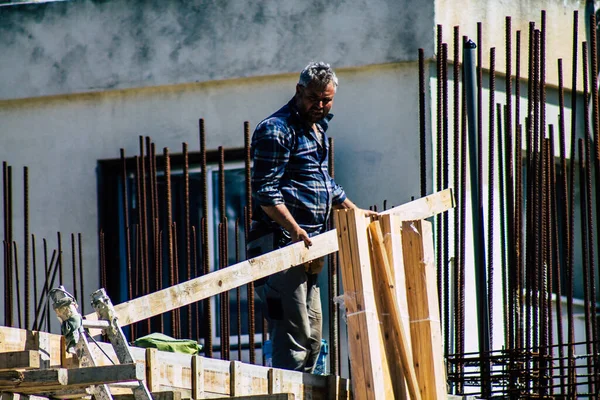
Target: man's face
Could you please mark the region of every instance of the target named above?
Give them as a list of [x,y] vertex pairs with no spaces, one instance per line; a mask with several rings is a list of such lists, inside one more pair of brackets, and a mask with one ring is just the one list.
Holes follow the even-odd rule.
[[314,123],[319,121],[329,114],[332,107],[335,93],[335,87],[332,81],[325,87],[320,87],[312,83],[305,87],[300,85],[296,85],[296,92],[297,106],[300,114],[307,122]]

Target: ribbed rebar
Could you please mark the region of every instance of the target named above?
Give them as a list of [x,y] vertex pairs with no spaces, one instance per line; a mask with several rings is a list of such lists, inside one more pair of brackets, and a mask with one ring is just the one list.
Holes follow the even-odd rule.
[[[78,251],[79,265],[79,269],[80,281],[79,279],[80,287],[80,291],[82,300],[80,306],[82,315],[86,314],[85,313],[85,305],[83,299],[85,298],[83,273],[84,267],[83,267],[82,234],[78,232]],[[34,254],[34,260],[35,258],[35,252]],[[35,245],[35,240],[34,243]]]
[[[582,242],[582,254],[583,260],[582,264],[583,272],[583,290],[584,296],[585,332],[586,348],[587,354],[591,354],[592,350],[591,341],[591,314],[589,304],[589,258],[588,245],[589,241],[588,237],[587,216],[587,209],[586,202],[588,198],[586,181],[588,172],[586,169],[588,162],[585,160],[584,139],[579,138],[578,142],[579,146],[580,168],[580,191],[582,194],[580,197],[581,228]],[[591,374],[593,370],[591,359],[587,358],[587,374]],[[593,385],[590,380],[588,383],[588,391],[593,394]],[[583,52],[584,68],[586,68],[585,55]],[[584,91],[587,85],[584,78]],[[584,92],[587,96],[587,91]]]
[[[174,278],[173,285],[177,285],[180,281],[179,276],[180,265],[179,260],[179,247],[178,242],[177,227],[176,222],[173,222],[171,226],[172,239],[173,247],[173,262]],[[174,336],[177,338],[181,338],[181,310],[182,309],[178,308],[173,311],[173,326]]]
[[[573,302],[574,288],[574,220],[575,216],[574,209],[575,196],[574,192],[575,170],[575,163],[577,130],[577,118],[571,117],[571,167],[569,173],[569,251],[569,263],[567,267],[567,275],[569,279],[567,295],[568,319],[568,342],[572,344],[569,347],[569,395],[572,399],[577,393],[577,389],[575,373],[575,359],[574,336]],[[577,89],[577,67],[578,37],[578,12],[576,9],[573,14],[573,37],[572,76],[571,115],[576,117],[577,101],[576,91]]]
[[[206,144],[205,121],[201,118],[199,121],[199,135],[201,159],[201,174],[203,215],[202,224],[203,249],[202,253],[204,269],[204,274],[208,274],[210,266],[210,260],[208,234],[208,187],[207,182],[208,176],[207,169]],[[212,327],[212,313],[211,298],[205,299],[205,324],[206,328],[205,341],[205,356],[212,358],[213,354]]]
[[427,132],[426,134],[425,107],[425,73],[424,50],[425,49],[421,48],[418,50],[419,64],[419,116],[420,138],[420,173],[421,193],[421,197],[426,196],[427,190],[427,177],[426,154],[426,140]]
[[[45,275],[45,279],[44,288],[42,289],[40,301],[38,304],[41,310],[43,301],[43,296],[47,296],[48,288],[48,283],[49,285],[48,279],[50,272],[50,267],[52,264],[52,260],[49,265],[48,261],[47,241],[44,237],[43,240],[43,251],[44,255]],[[50,312],[49,307],[46,312],[46,324],[47,322],[46,331],[50,333]],[[35,326],[34,331],[39,327],[41,330],[42,324],[41,322],[35,323],[37,320],[37,312],[36,312],[34,324]],[[56,253],[56,249],[53,253],[52,259],[55,257]]]
[[503,114],[501,103],[496,103],[497,145],[498,182],[499,190],[498,200],[500,223],[500,262],[501,270],[500,274],[502,289],[502,306],[505,316],[503,320],[504,348],[510,348],[510,343],[509,324],[511,308],[509,306],[509,282],[507,262],[507,216],[506,203],[507,189],[505,186],[505,168],[508,172],[508,165],[504,165],[505,158],[504,157],[505,151],[503,137],[503,119],[506,123],[506,106]]
[[[184,239],[185,247],[185,262],[187,274],[186,276],[186,280],[192,279],[190,237],[190,192],[189,169],[189,162],[188,147],[187,143],[182,143],[182,149],[184,160],[184,212],[185,218],[184,223],[185,235]],[[187,337],[192,339],[192,307],[190,304],[187,308]]]
[[21,302],[21,286],[19,270],[18,257],[18,251],[16,241],[13,241],[12,244],[14,255],[13,261],[15,275],[16,299],[17,309],[18,327],[22,329],[23,327],[22,311]]
[[71,233],[71,250],[72,272],[73,294],[78,303],[81,303],[83,299],[79,297],[78,298],[77,281],[77,271],[76,252],[75,237],[74,233]]
[[[149,293],[149,281],[148,242],[147,215],[147,204],[146,202],[147,196],[146,173],[144,149],[144,137],[139,135],[139,148],[140,154],[139,158],[140,162],[140,171],[141,175],[140,178],[141,190],[138,194],[139,205],[141,209],[141,220],[140,224],[142,257],[142,293],[145,294]],[[150,334],[150,319],[146,319],[145,323]]]
[[[165,191],[166,201],[165,207],[166,209],[166,219],[165,228],[167,239],[166,237],[167,255],[167,266],[169,273],[169,281],[168,285],[170,286],[174,285],[175,278],[173,258],[173,240],[171,227],[172,225],[172,216],[171,169],[169,148],[163,148],[164,166]],[[174,321],[176,314],[171,312],[172,321]]]
[[[26,165],[23,170],[23,180],[24,196],[23,200],[24,214],[24,286],[24,325],[26,330],[30,325],[30,298],[31,296],[30,291],[31,285],[30,281],[31,271],[30,260],[29,255],[30,251],[29,232],[29,179],[28,168]],[[76,293],[74,297],[77,297]]]
[[[437,24],[437,44],[436,63],[437,69],[436,73],[437,87],[436,120],[436,191],[442,191],[442,166],[443,162],[442,158],[443,146],[442,142],[443,132],[443,124],[442,120],[443,116],[443,67],[444,59],[443,54],[442,31],[442,26]],[[441,300],[438,306],[440,315],[443,316],[442,306],[443,302],[443,275],[444,260],[442,242],[442,229],[443,221],[442,216],[438,214],[435,218],[436,233],[435,237],[436,251],[437,277],[438,298]]]
[[[450,303],[449,299],[450,279],[450,271],[448,263],[449,259],[449,240],[448,213],[443,213],[442,220],[442,252],[443,258],[442,262],[443,270],[443,281],[442,293],[443,297],[439,297],[440,300],[444,298],[443,305],[443,314],[444,318],[443,322],[444,336],[444,348],[446,357],[450,353],[449,348],[449,337]],[[442,145],[442,188],[447,189],[449,182],[449,116],[448,93],[448,44],[442,43],[443,75],[443,122]]]
[[[237,345],[238,355],[237,359],[241,361],[242,359],[242,348],[241,341],[242,333],[241,300],[241,292],[240,287],[236,287],[237,324]],[[235,262],[236,264],[240,262],[240,253],[239,249],[240,247],[239,222],[239,218],[236,218],[234,227],[235,251]]]
[[[460,200],[460,168],[461,164],[460,147],[460,83],[461,79],[460,74],[460,34],[459,27],[455,25],[453,39],[453,107],[453,170],[455,197]],[[460,254],[460,207],[453,210],[454,222],[454,261],[453,265],[454,269],[453,274],[453,291],[452,296],[454,300],[454,316],[455,322],[459,315],[457,312],[460,278],[461,261]],[[458,337],[454,336],[454,344],[450,346],[451,352],[455,352],[458,346],[457,341]],[[448,341],[451,336],[450,327],[450,323],[447,328]],[[448,373],[452,372],[453,365],[447,364]],[[457,326],[456,321],[454,326]]]
[[494,152],[495,134],[494,130],[495,124],[495,47],[491,47],[490,52],[489,89],[489,117],[488,130],[489,134],[488,145],[488,239],[487,270],[488,278],[487,282],[488,310],[490,337],[489,335],[490,344],[493,344],[493,294],[494,272],[494,161],[495,157]]
[[[13,325],[12,297],[12,270],[10,262],[11,258],[10,256],[11,252],[10,249],[5,246],[4,251],[5,256],[4,269],[4,289],[5,299],[4,308],[5,326],[10,327]],[[10,243],[10,221],[12,217],[9,209],[8,168],[7,162],[3,162],[3,201],[4,241],[6,243]]]
[[[244,209],[245,237],[245,243],[248,244],[248,235],[250,230],[251,216],[251,206],[252,202],[251,193],[251,146],[250,125],[248,121],[244,121],[244,139],[245,173],[245,187],[246,205]],[[256,364],[255,349],[255,310],[254,305],[255,301],[254,294],[254,283],[250,282],[247,286],[248,316],[249,350],[249,360],[251,364]],[[246,258],[248,258],[248,254],[246,252]]]
[[[36,249],[36,245],[35,234],[32,234],[31,237],[32,261],[33,283],[33,298],[34,302],[33,307],[34,311],[38,305],[37,303],[38,293],[37,270]],[[32,325],[24,327],[27,329],[34,329]],[[83,315],[83,308],[82,313]]]
[[[337,254],[333,253],[328,256],[329,288],[328,293],[329,315],[330,349],[331,358],[330,359],[330,373],[333,375],[338,375],[340,359],[339,356],[339,320],[338,307],[334,300],[339,293],[338,289]],[[335,165],[334,138],[328,137],[328,147],[329,151],[328,158],[328,173],[333,179],[335,175]],[[334,225],[333,218],[329,219],[329,229],[333,229]]]

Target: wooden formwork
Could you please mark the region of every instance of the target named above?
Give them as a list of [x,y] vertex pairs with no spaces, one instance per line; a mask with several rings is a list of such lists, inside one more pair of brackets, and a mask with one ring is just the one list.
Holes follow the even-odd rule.
[[[321,376],[248,364],[238,361],[227,361],[182,354],[159,351],[155,349],[131,348],[137,368],[130,368],[126,365],[117,365],[123,368],[109,376],[105,373],[100,379],[97,371],[104,367],[106,371],[114,367],[111,362],[117,362],[113,347],[107,343],[98,343],[99,347],[92,345],[93,352],[100,366],[89,379],[90,384],[102,379],[107,383],[135,379],[134,371],[142,369],[142,378],[152,393],[164,400],[259,396],[254,399],[284,399],[286,394],[292,394],[294,399],[350,399],[349,380],[333,376]],[[86,396],[84,374],[86,368],[80,368],[76,358],[66,353],[62,336],[43,332],[30,331],[14,328],[0,327],[0,391],[58,398],[74,398]],[[120,384],[108,385],[116,398],[125,400],[131,392],[126,383]],[[39,375],[42,370],[47,381],[37,387],[29,382],[29,375]],[[65,377],[76,371],[79,377],[76,385]],[[23,381],[18,383],[17,372]],[[124,375],[125,370],[133,372]],[[283,396],[267,396],[278,394]],[[110,358],[103,354],[102,349]]]

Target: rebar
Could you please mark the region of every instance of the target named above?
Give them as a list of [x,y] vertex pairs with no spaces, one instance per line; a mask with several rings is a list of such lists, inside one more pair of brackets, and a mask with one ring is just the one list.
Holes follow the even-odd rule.
[[[174,278],[173,285],[177,285],[180,281],[179,276],[180,265],[179,260],[179,249],[177,233],[177,227],[176,222],[172,222],[171,228],[173,248],[173,274]],[[181,338],[181,310],[182,309],[178,308],[173,311],[173,322],[172,322],[174,334],[175,338]]]
[[29,180],[28,167],[25,166],[23,170],[23,177],[24,197],[23,201],[24,213],[24,285],[24,325],[26,330],[30,325],[30,296],[31,298],[30,289],[30,262],[29,255],[30,251],[29,232]]
[[[175,279],[175,267],[173,261],[173,240],[171,227],[172,225],[172,211],[171,188],[171,170],[169,149],[166,146],[163,150],[164,164],[165,162],[164,171],[165,182],[166,202],[166,217],[165,230],[167,234],[166,242],[167,248],[167,266],[169,273],[169,286],[173,286]],[[171,318],[173,322],[176,316],[175,312],[171,312]]]
[[23,328],[23,323],[21,307],[21,291],[20,289],[21,285],[19,272],[18,255],[18,251],[16,241],[13,241],[12,244],[14,255],[13,262],[15,274],[15,283],[17,299],[16,300],[17,305],[18,327]]
[[[250,224],[252,211],[251,180],[251,148],[250,125],[248,121],[244,121],[244,141],[245,169],[246,205],[244,209],[245,233],[245,243],[248,244],[248,236],[250,229]],[[248,316],[249,351],[249,361],[252,365],[256,363],[255,350],[255,311],[254,304],[255,300],[254,295],[254,283],[250,282],[247,286]],[[332,147],[332,143],[330,141],[330,148]],[[246,258],[248,258],[248,254],[246,251]]]
[[[444,336],[444,344],[445,354],[449,354],[449,326],[450,314],[449,309],[450,269],[448,264],[449,258],[449,234],[448,213],[443,213],[442,220],[442,245],[443,285],[442,290],[443,297],[438,298],[443,301],[443,314],[444,318],[443,322]],[[442,157],[442,188],[447,189],[449,182],[449,159],[449,117],[448,94],[448,44],[442,43],[443,73],[443,116]]]
[[[443,161],[442,155],[443,151],[443,96],[444,64],[442,34],[442,26],[437,24],[437,51],[436,56],[437,64],[437,79],[436,126],[436,191],[441,191],[443,183],[442,179],[443,173],[442,171]],[[436,231],[435,239],[436,249],[437,279],[438,298],[440,299],[439,306],[438,304],[440,316],[444,315],[442,310],[443,298],[443,277],[444,261],[442,237],[442,230],[443,220],[441,215],[436,215],[435,219]]]
[[[77,268],[76,257],[75,238],[74,233],[71,233],[71,247],[72,269],[73,277],[72,275],[73,290],[73,294],[78,303],[81,303],[83,299],[79,297],[78,298],[77,283]],[[81,279],[83,279],[82,276]]]
[[[4,325],[10,327],[13,325],[12,288],[12,272],[10,251],[5,245],[4,250],[5,259],[4,266],[4,287],[5,299],[4,314],[5,320]],[[10,243],[10,221],[12,218],[9,207],[9,191],[8,187],[9,183],[8,174],[8,166],[7,162],[3,162],[3,200],[4,240],[5,243]]]
[[[182,143],[182,149],[184,160],[184,165],[183,169],[184,177],[184,212],[185,218],[184,222],[185,234],[184,240],[185,246],[185,262],[187,273],[186,280],[190,280],[192,277],[191,267],[190,230],[190,192],[189,169],[189,162],[188,147],[187,143]],[[187,308],[187,337],[192,338],[192,307],[190,304]]]
[[489,342],[493,345],[493,300],[494,266],[494,172],[494,148],[495,134],[494,130],[495,124],[495,114],[494,110],[495,102],[495,49],[493,46],[490,50],[489,93],[489,116],[488,131],[489,129],[488,156],[488,254],[486,254],[488,264],[487,267],[487,285],[489,328]]
[[[84,297],[85,297],[84,292],[83,263],[82,240],[82,234],[78,232],[78,253],[79,259],[80,289],[81,297],[82,299],[80,307],[81,307],[81,312],[84,316],[85,312],[85,301],[83,301]],[[34,261],[35,259],[35,247],[34,249]],[[34,271],[35,269],[35,260],[34,262]],[[33,243],[35,246],[35,242],[33,239]]]
[[[237,340],[238,360],[242,361],[242,346],[241,342],[242,334],[242,329],[241,306],[241,292],[240,287],[236,287],[237,324]],[[240,253],[239,249],[240,245],[239,228],[239,218],[236,218],[234,226],[235,252],[235,262],[236,264],[240,262]]]
[[[147,210],[147,204],[146,165],[144,151],[144,137],[139,135],[139,145],[140,157],[139,155],[141,178],[140,176],[141,192],[138,193],[139,206],[141,209],[141,217],[140,227],[141,231],[142,261],[142,293],[146,294],[150,292],[149,277],[148,247]],[[150,332],[150,318],[145,321],[148,332]]]
[[122,174],[121,178],[122,188],[122,197],[124,221],[124,228],[126,247],[126,261],[127,275],[128,295],[128,299],[133,299],[132,278],[131,253],[131,244],[129,230],[128,192],[127,189],[127,167],[126,162],[125,151],[122,147],[120,150],[120,156],[122,167]]
[[[202,117],[199,121],[199,135],[201,159],[201,173],[202,195],[202,202],[203,214],[202,225],[203,249],[202,254],[204,265],[204,274],[208,274],[210,265],[210,261],[208,235],[208,201],[207,168],[205,123]],[[205,341],[205,356],[212,358],[213,352],[212,329],[212,313],[211,298],[205,299],[205,324],[206,328]]]
[[[589,260],[588,245],[589,241],[588,237],[587,216],[587,209],[586,202],[588,198],[587,191],[587,185],[583,184],[587,179],[588,170],[586,170],[587,162],[585,159],[584,140],[580,138],[578,141],[579,146],[580,170],[580,182],[582,183],[580,190],[585,193],[580,197],[581,225],[583,266],[583,284],[585,320],[585,325],[586,349],[587,353],[591,354],[592,350],[591,341],[591,314],[589,304]],[[590,375],[593,370],[591,360],[587,359],[587,371]],[[588,388],[589,392],[593,394],[593,384],[589,381]],[[586,83],[584,78],[584,90],[587,96]],[[587,68],[587,63],[583,62],[584,68]],[[584,59],[585,61],[585,53],[583,53]]]
[[[460,60],[460,36],[459,27],[455,25],[453,40],[453,79],[454,83],[453,88],[453,154],[454,161],[453,170],[455,196],[460,200],[460,168],[461,164],[460,145]],[[454,270],[453,275],[454,281],[453,283],[454,291],[453,295],[455,320],[458,317],[457,310],[459,291],[459,276],[461,267],[460,248],[460,208],[454,209],[454,231],[455,235],[454,242]],[[457,346],[457,339],[455,335],[454,340],[455,342],[452,350],[456,352]],[[447,328],[447,334],[450,338],[450,323]]]
[[426,196],[427,190],[427,180],[426,157],[426,140],[427,132],[426,134],[425,107],[425,73],[424,50],[425,49],[421,48],[418,50],[419,64],[419,116],[420,138],[420,171],[421,193],[421,197]]
[[[34,310],[37,308],[38,304],[37,305],[38,292],[37,271],[36,248],[35,234],[32,234],[31,237],[32,260],[33,282],[33,298],[34,302],[33,306]],[[31,326],[31,329],[33,329],[33,325],[26,325],[26,330]],[[83,314],[83,309],[82,312]]]

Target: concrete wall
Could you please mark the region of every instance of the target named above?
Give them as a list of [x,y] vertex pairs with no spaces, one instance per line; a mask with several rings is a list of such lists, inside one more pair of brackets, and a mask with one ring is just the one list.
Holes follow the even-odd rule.
[[[496,70],[506,72],[505,37],[506,16],[511,16],[512,32],[512,74],[515,75],[516,61],[516,32],[521,31],[521,76],[527,76],[527,65],[529,46],[529,21],[535,22],[535,29],[541,29],[541,12],[546,9],[546,26],[547,58],[546,81],[558,86],[558,75],[557,58],[564,59],[564,73],[565,87],[571,87],[573,43],[573,12],[578,9],[578,41],[586,40],[585,15],[585,0],[567,0],[561,1],[551,0],[496,1],[462,0],[459,8],[453,0],[437,0],[435,6],[435,23],[443,25],[443,41],[453,46],[453,26],[459,26],[461,38],[464,34],[477,43],[477,23],[482,21],[482,38],[483,54],[482,59],[484,67],[488,68],[490,60],[489,49],[496,46]],[[579,76],[578,87],[582,91],[581,48],[578,46],[579,68],[577,72]],[[448,57],[452,58],[452,49]]]
[[312,59],[325,59],[337,67],[352,67],[417,59],[418,47],[426,48],[430,57],[433,51],[433,1],[402,0],[292,1],[271,0],[252,2],[217,0],[190,1],[130,0],[79,0],[75,1],[3,6],[0,10],[0,76],[0,99],[9,99],[105,90],[144,87],[296,72]]

